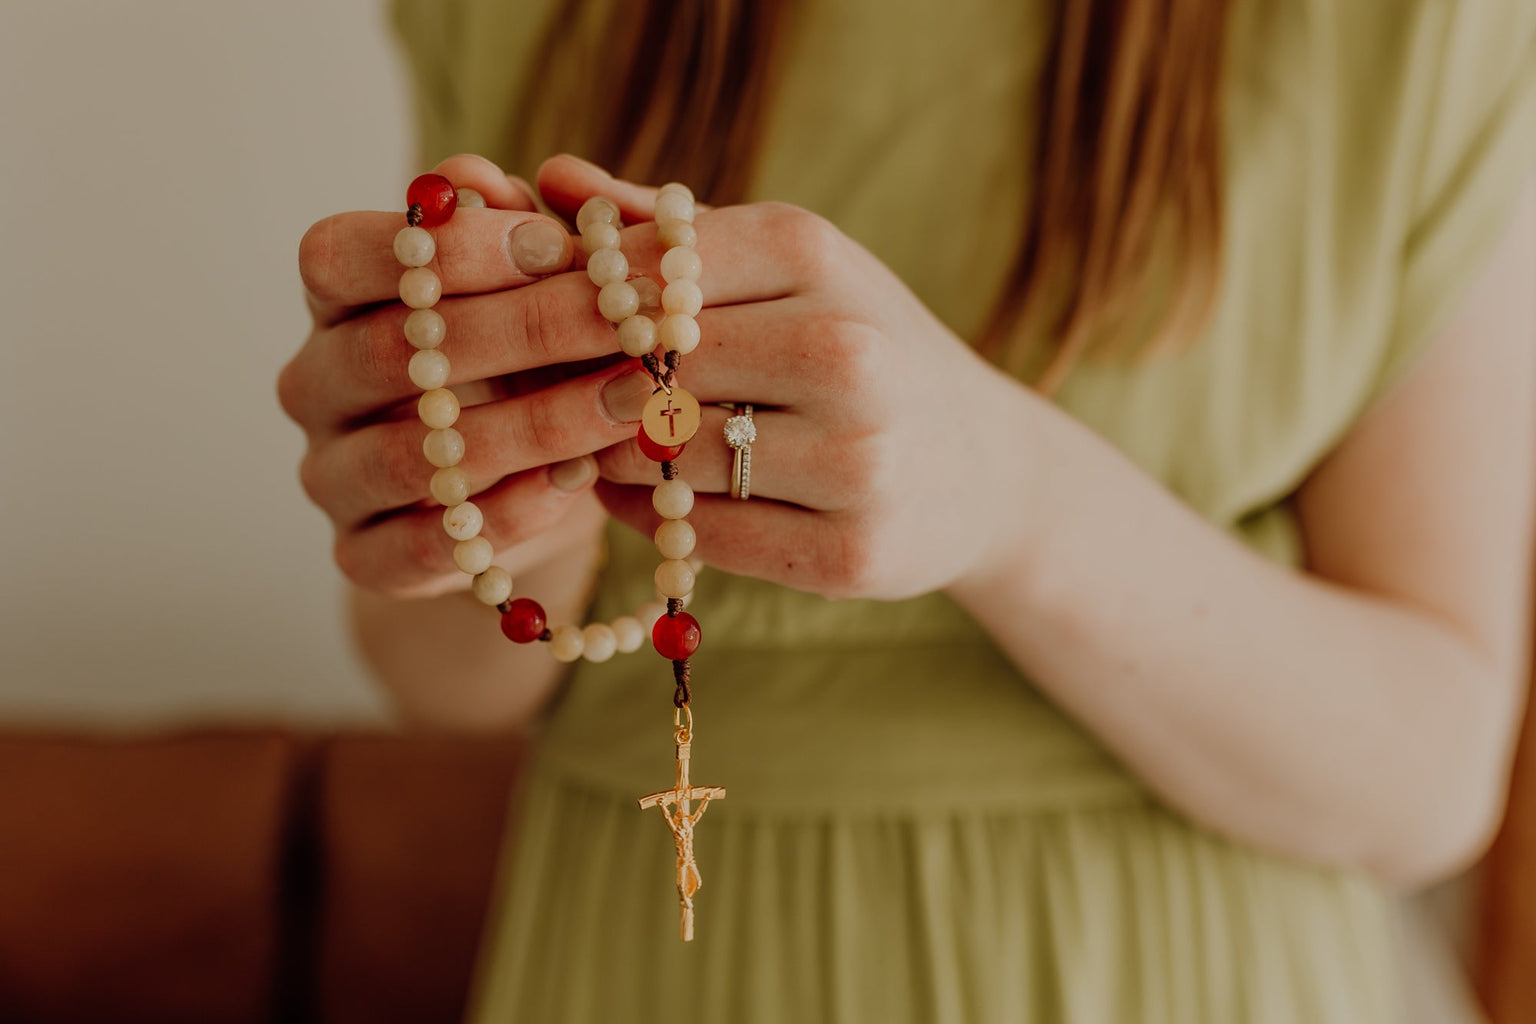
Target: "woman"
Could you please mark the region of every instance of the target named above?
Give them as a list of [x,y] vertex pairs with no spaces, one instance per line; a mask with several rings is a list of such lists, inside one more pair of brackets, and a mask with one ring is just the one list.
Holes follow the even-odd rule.
[[[1531,533],[1533,355],[1520,275],[1532,256],[1532,204],[1519,205],[1533,87],[1530,11],[1250,2],[1011,4],[966,0],[909,13],[884,4],[698,5],[406,3],[395,9],[414,62],[427,151],[484,151],[527,175],[562,218],[599,193],[622,207],[631,266],[655,277],[654,184],[681,177],[719,206],[697,218],[705,342],[681,371],[707,417],[679,464],[695,490],[704,646],[694,660],[694,780],[730,788],[699,826],[698,943],[677,943],[673,837],[633,800],[670,779],[670,672],[648,656],[562,671],[538,647],[505,644],[485,610],[466,598],[428,494],[389,243],[401,215],[343,214],[311,229],[300,253],[317,327],[280,382],[285,406],[310,434],[305,487],[335,521],[362,649],[407,716],[438,727],[505,728],[542,720],[541,752],[515,814],[503,887],[487,936],[476,1020],[1388,1022],[1400,1020],[1387,892],[1447,874],[1476,857],[1497,819],[1519,703],[1525,553]],[[534,209],[532,194],[482,158],[458,156],[438,170],[489,201],[437,229],[438,260],[469,470],[500,562],[560,620],[612,619],[650,596],[653,464],[632,440],[649,381],[615,350],[570,237]],[[732,500],[723,411],[707,403],[757,405],[750,499]],[[568,157],[537,163],[560,146],[589,153],[633,180]]]

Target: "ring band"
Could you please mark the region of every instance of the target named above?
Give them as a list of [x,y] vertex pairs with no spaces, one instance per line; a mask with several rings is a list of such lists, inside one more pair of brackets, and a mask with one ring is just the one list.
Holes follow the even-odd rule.
[[734,404],[732,408],[734,415],[725,422],[723,431],[726,442],[734,451],[730,494],[733,499],[747,500],[750,492],[750,465],[752,444],[756,441],[756,427],[752,416],[753,408],[751,404]]

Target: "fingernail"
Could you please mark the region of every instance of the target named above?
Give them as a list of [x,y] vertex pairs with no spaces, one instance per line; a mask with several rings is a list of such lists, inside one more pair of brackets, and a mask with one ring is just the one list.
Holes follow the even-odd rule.
[[602,403],[608,415],[616,422],[626,423],[640,420],[643,410],[653,391],[654,385],[649,375],[643,372],[633,372],[615,378],[604,386],[601,393]]
[[589,456],[585,456],[554,464],[550,470],[551,483],[558,489],[567,492],[573,492],[581,488],[594,478],[597,472],[596,460]]
[[564,232],[550,221],[540,219],[524,222],[512,231],[510,238],[510,247],[512,259],[519,270],[530,275],[546,274],[562,269],[569,260],[568,238]]

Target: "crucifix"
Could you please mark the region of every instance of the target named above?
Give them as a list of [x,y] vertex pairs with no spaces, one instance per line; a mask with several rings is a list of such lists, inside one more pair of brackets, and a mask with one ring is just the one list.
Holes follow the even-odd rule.
[[[691,754],[692,719],[691,712],[685,705],[675,713],[676,782],[673,788],[643,796],[638,800],[640,808],[659,807],[673,835],[677,852],[677,885],[681,910],[680,933],[683,941],[692,941],[694,934],[693,897],[702,884],[695,858],[693,844],[693,828],[703,815],[711,799],[723,799],[726,795],[725,787],[691,786],[689,778],[689,762]],[[691,805],[694,800],[702,801],[696,809]]]

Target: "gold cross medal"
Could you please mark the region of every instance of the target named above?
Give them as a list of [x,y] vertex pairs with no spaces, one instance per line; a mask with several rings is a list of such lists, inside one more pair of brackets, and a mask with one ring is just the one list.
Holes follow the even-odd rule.
[[[676,781],[673,788],[653,793],[639,798],[640,808],[659,807],[673,836],[677,853],[676,883],[680,901],[680,933],[682,941],[692,941],[694,937],[694,911],[693,898],[702,884],[695,857],[693,841],[694,827],[702,817],[711,799],[723,799],[726,795],[725,787],[691,786],[689,778],[689,765],[693,727],[691,709],[685,705],[674,712],[676,756]],[[696,809],[692,804],[695,800],[700,801]]]

